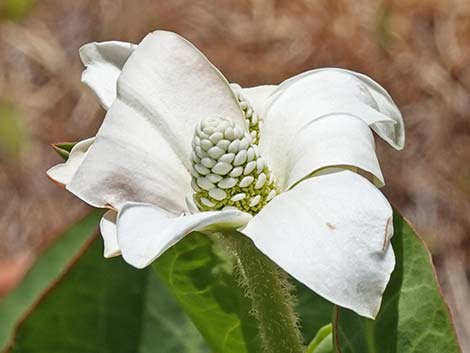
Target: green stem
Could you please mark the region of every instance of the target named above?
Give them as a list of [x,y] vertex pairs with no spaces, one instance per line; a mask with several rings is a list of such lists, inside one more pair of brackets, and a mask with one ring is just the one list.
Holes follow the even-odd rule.
[[252,306],[252,312],[257,320],[264,353],[300,353],[304,352],[301,340],[301,334],[299,330],[298,319],[294,310],[294,302],[292,294],[292,286],[289,282],[287,275],[255,247],[249,239],[239,233],[226,234],[227,243],[235,259],[235,269],[239,278],[239,284],[245,292],[246,296],[250,299]]

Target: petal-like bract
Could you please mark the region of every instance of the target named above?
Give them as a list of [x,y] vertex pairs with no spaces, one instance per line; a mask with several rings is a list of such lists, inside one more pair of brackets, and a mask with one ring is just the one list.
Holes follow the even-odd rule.
[[82,74],[82,81],[93,90],[102,106],[107,110],[111,105],[116,97],[116,91],[117,81],[122,69],[128,58],[132,53],[136,46],[135,44],[117,41],[99,42],[84,44],[79,51],[80,57],[83,63],[86,67]]
[[375,151],[375,141],[371,130],[363,121],[349,115],[338,114],[316,120],[299,131],[291,148],[284,152],[287,160],[287,180],[285,185],[280,183],[281,187],[286,186],[290,187],[307,176],[313,171],[317,171],[323,168],[333,166],[347,166],[356,167],[373,174],[375,185],[380,186],[384,185],[384,180]]
[[[369,77],[361,73],[340,68],[320,68],[307,71],[292,77],[286,80],[279,85],[274,95],[278,95],[290,86],[300,80],[309,77],[313,77],[318,74],[332,73],[334,78],[339,76],[334,73],[341,75],[349,75],[354,77],[363,84],[360,89],[372,96],[373,100],[368,99],[364,100],[373,107],[391,119],[384,121],[380,120],[373,122],[365,116],[363,117],[370,125],[373,130],[382,138],[395,148],[399,150],[403,149],[405,142],[405,129],[403,119],[401,113],[388,92],[378,83]],[[340,79],[338,83],[340,85],[342,80]],[[325,81],[325,87],[329,84]]]
[[221,230],[225,228],[236,229],[245,225],[252,218],[249,214],[236,210],[229,210],[206,212],[183,216],[175,216],[158,207],[152,205],[139,203],[126,203],[119,213],[117,223],[118,241],[125,261],[137,268],[142,268],[148,265],[174,244],[188,234],[194,231],[202,231]]
[[[379,185],[383,184],[383,178],[375,154],[375,147],[372,136],[359,126],[360,121],[365,127],[379,123],[393,125],[397,122],[379,110],[376,101],[365,83],[349,72],[333,69],[331,70],[319,70],[285,81],[271,95],[263,113],[263,126],[259,145],[261,154],[266,158],[282,189],[289,188],[303,178],[321,168],[337,165],[349,165],[361,168],[375,176]],[[327,154],[320,144],[326,142],[331,137],[341,146]],[[319,136],[319,130],[327,131],[328,136]],[[347,131],[346,127],[354,126],[352,131]],[[351,117],[348,121],[345,116]]]
[[63,187],[69,184],[72,178],[75,174],[85,157],[92,144],[94,143],[95,138],[90,138],[77,142],[71,150],[68,158],[65,162],[54,166],[50,168],[47,172],[48,177],[56,183]]
[[104,242],[104,257],[109,258],[117,256],[121,254],[120,248],[117,239],[117,231],[116,227],[117,213],[115,210],[108,210],[103,216],[100,222],[100,232]]
[[111,206],[117,210],[127,201],[145,202],[157,205],[174,214],[180,214],[186,211],[185,197],[191,193],[190,180],[190,161],[191,143],[195,127],[204,117],[223,116],[232,119],[244,127],[244,118],[236,99],[228,83],[218,70],[190,43],[174,33],[158,31],[146,36],[126,62],[119,77],[117,88],[117,98],[111,106],[97,135],[95,143],[69,185],[69,190],[90,204],[97,207]]
[[350,171],[342,171],[335,173],[311,178],[301,182],[297,186],[273,199],[261,212],[254,217],[242,232],[252,239],[258,248],[291,275],[320,295],[336,304],[353,310],[359,314],[371,318],[375,317],[379,309],[383,292],[387,284],[395,263],[393,249],[388,243],[393,233],[392,208],[380,191],[364,178]]

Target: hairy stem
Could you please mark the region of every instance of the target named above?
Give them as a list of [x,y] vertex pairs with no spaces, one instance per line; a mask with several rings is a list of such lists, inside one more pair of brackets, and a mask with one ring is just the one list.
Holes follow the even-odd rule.
[[249,239],[239,233],[226,234],[226,242],[235,259],[236,270],[240,285],[251,302],[252,306],[252,313],[257,320],[264,353],[301,353],[305,350],[302,345],[298,322],[294,309],[294,299],[292,293],[292,287],[288,280],[287,275],[255,247]]

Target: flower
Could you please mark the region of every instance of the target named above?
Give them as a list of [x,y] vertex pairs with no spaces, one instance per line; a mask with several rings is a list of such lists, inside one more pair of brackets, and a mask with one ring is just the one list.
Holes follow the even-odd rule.
[[95,138],[82,141],[75,145],[67,161],[48,170],[49,177],[94,207],[108,208],[100,224],[105,246],[105,258],[121,254],[128,263],[139,268],[147,266],[166,250],[192,231],[218,231],[224,228],[237,229],[252,240],[259,249],[292,276],[331,302],[372,318],[377,314],[383,293],[395,264],[393,249],[388,243],[393,233],[392,207],[378,189],[384,182],[376,155],[372,130],[398,150],[404,146],[404,128],[400,112],[386,91],[374,81],[361,74],[342,69],[330,68],[307,71],[279,84],[245,88],[232,84],[189,42],[175,33],[157,31],[147,35],[139,45],[119,42],[91,43],[80,48],[80,55],[86,67],[82,79],[97,95],[107,114]]

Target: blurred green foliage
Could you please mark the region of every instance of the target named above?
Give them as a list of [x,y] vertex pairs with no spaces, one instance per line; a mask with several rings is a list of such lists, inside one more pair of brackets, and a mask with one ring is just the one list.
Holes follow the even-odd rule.
[[27,144],[27,134],[20,122],[18,113],[12,104],[4,102],[0,102],[0,158],[17,159],[21,151]]
[[381,6],[376,16],[375,29],[375,35],[378,45],[385,51],[391,48],[392,37],[390,31],[390,23],[391,10],[385,6]]
[[29,12],[35,4],[35,0],[0,0],[0,20],[4,19],[13,20],[19,20],[25,17]]
[[93,233],[96,232],[97,224],[102,215],[102,211],[94,211],[65,231],[57,242],[43,253],[18,287],[5,298],[0,301],[0,353],[6,347],[14,335],[15,327],[20,319],[28,313],[45,291],[67,271],[67,267],[74,261],[74,257],[79,253]]
[[468,197],[470,196],[470,167],[466,168],[465,168],[464,172],[460,175],[457,176],[457,187],[461,193],[462,193]]
[[328,324],[319,329],[313,340],[309,344],[305,353],[334,353],[333,341],[332,332],[333,329],[331,324]]

